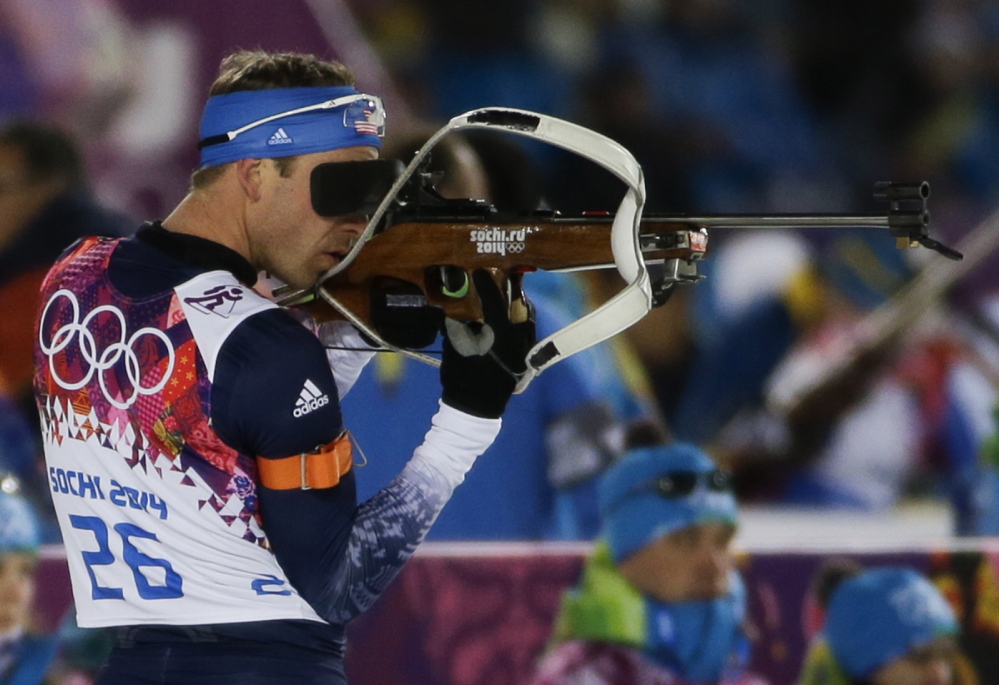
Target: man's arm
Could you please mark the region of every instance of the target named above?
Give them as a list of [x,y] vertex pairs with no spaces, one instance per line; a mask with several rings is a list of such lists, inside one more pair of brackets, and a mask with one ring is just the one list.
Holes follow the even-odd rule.
[[[330,488],[278,490],[259,485],[258,493],[263,524],[274,552],[294,587],[327,621],[346,622],[368,607],[400,571],[476,458],[491,444],[500,428],[500,417],[516,384],[515,374],[534,339],[533,321],[510,325],[500,292],[493,285],[491,319],[495,342],[486,354],[462,356],[446,341],[442,378],[445,398],[426,438],[398,478],[358,509],[353,474],[349,472]],[[311,451],[335,438],[342,429],[335,384],[322,345],[304,328],[278,310],[270,310],[247,320],[228,340],[218,363],[212,413],[218,433],[232,446],[263,459],[276,459]],[[287,404],[299,385],[313,394],[328,398],[306,414],[297,416]]]
[[471,416],[441,403],[439,412],[432,418],[432,427],[400,474],[387,486],[358,508],[351,531],[345,563],[337,575],[329,577],[318,601],[324,609],[323,616],[332,621],[345,623],[369,608],[396,576],[424,539],[456,487],[461,483],[477,457],[492,443],[500,428],[500,421]]
[[323,615],[344,623],[366,610],[390,583],[413,553],[478,456],[492,444],[501,427],[500,419],[516,385],[517,375],[526,371],[526,354],[535,341],[533,310],[525,299],[522,322],[511,323],[505,297],[484,270],[472,275],[483,303],[484,325],[448,322],[441,369],[442,400],[425,438],[399,476],[359,508],[353,528],[345,573],[332,581],[321,604],[333,610]]

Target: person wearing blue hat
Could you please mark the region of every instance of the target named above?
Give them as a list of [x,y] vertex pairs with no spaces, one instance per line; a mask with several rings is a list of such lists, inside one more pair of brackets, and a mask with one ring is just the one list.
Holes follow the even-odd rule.
[[598,487],[602,532],[584,568],[579,584],[563,596],[551,644],[539,665],[532,685],[568,685],[581,682],[603,685],[638,683],[657,685],[762,683],[761,679],[747,671],[749,644],[746,632],[746,593],[740,576],[735,569],[731,545],[737,526],[737,507],[728,477],[703,451],[688,443],[664,443],[633,435],[629,451],[604,474]]
[[30,502],[19,493],[19,483],[11,476],[0,473],[0,685],[36,685],[42,682],[57,653],[58,639],[56,634],[42,634],[32,626],[31,608],[35,592],[35,580],[34,575],[41,532],[38,518]]
[[969,661],[962,656],[957,647],[959,628],[953,610],[931,581],[910,567],[884,566],[845,574],[827,593],[822,630],[809,649],[798,685],[972,685],[979,682]]
[[[457,321],[444,338],[440,402],[424,436],[394,480],[363,503],[358,501],[351,440],[339,404],[374,352],[356,328],[344,321],[304,321],[254,289],[260,271],[296,289],[311,289],[326,272],[348,258],[399,172],[399,161],[379,159],[387,115],[379,97],[356,90],[352,72],[342,63],[294,52],[240,51],[224,57],[201,117],[201,166],[192,174],[190,191],[172,212],[123,239],[88,237],[66,249],[45,277],[34,337],[34,391],[40,415],[49,486],[66,550],[78,626],[109,629],[115,643],[95,683],[102,685],[242,683],[246,685],[345,685],[346,626],[380,596],[414,552],[465,474],[494,439],[535,335],[530,315],[513,323],[507,297],[483,269],[470,274],[482,303],[484,326],[476,332]],[[453,335],[471,336],[480,344],[462,354],[450,343]]]

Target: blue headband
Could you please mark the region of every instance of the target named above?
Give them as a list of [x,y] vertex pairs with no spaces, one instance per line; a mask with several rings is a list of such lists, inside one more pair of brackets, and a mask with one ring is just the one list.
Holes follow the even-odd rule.
[[737,503],[731,490],[713,491],[700,481],[692,492],[683,496],[667,497],[648,486],[664,475],[675,472],[692,472],[704,477],[716,471],[716,465],[703,451],[689,443],[674,443],[667,446],[643,447],[630,451],[608,469],[598,484],[598,502],[602,523],[602,536],[607,542],[615,562],[619,562],[659,538],[689,526],[714,521],[737,525]]
[[[378,98],[361,94],[351,86],[270,89],[238,92],[210,97],[203,112],[200,129],[201,167],[218,165],[242,159],[278,158],[358,146],[382,147],[380,138],[384,131],[384,110]],[[309,107],[310,111],[296,112]]]

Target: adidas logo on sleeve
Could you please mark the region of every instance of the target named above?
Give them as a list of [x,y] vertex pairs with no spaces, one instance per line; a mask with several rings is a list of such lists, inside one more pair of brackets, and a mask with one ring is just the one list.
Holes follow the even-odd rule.
[[323,393],[312,381],[307,379],[301,391],[293,412],[293,416],[298,418],[308,414],[328,404],[330,400],[328,395]]

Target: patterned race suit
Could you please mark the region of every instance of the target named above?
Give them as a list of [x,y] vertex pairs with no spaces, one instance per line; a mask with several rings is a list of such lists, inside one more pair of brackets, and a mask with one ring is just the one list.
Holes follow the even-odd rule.
[[[258,664],[247,670],[272,668],[291,682],[344,682],[342,663],[345,624],[372,603],[409,558],[461,478],[439,468],[440,454],[476,455],[494,439],[500,421],[474,418],[443,405],[426,440],[396,480],[358,507],[352,470],[345,472],[335,488],[272,490],[259,484],[256,461],[306,453],[335,439],[342,431],[339,401],[364,365],[340,352],[343,374],[311,331],[248,286],[256,279],[251,266],[229,248],[192,236],[179,236],[151,223],[126,240],[86,239],[68,250],[46,277],[36,333],[36,395],[41,416],[50,486],[66,548],[79,623],[83,627],[119,626],[110,672],[149,671],[130,656],[162,645],[165,653],[191,656],[178,667],[203,676],[207,668],[226,672],[225,644],[235,648],[244,667],[248,645],[266,644],[258,658],[280,657],[298,666]],[[204,662],[201,646],[212,649],[213,659]]]

